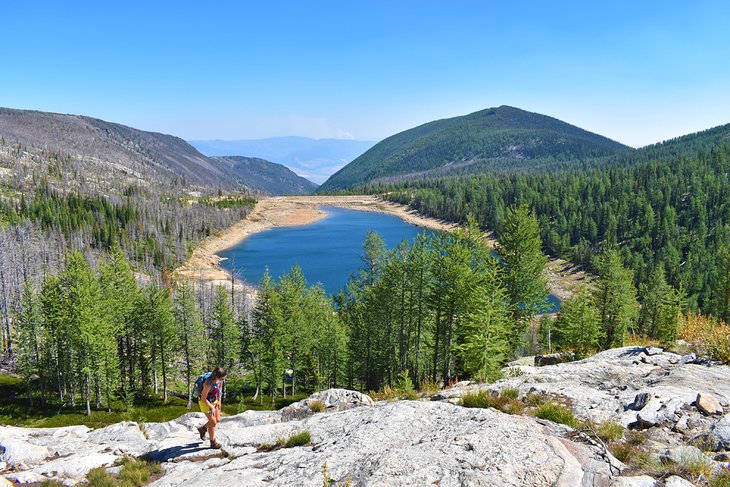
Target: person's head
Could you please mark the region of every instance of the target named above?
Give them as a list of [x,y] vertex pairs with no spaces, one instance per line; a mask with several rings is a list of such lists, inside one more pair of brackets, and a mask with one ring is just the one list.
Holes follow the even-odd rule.
[[212,375],[211,379],[215,382],[219,382],[223,381],[226,377],[227,374],[225,370],[221,367],[217,367],[213,370]]

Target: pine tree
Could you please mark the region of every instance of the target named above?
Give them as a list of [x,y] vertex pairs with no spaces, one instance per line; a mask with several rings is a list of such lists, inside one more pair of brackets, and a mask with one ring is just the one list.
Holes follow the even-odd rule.
[[586,356],[591,351],[597,349],[600,343],[602,330],[598,310],[590,293],[587,288],[582,288],[572,296],[563,301],[554,326],[559,338],[559,343],[562,347],[574,349],[579,356]]
[[508,343],[509,333],[509,321],[507,293],[501,282],[499,264],[493,258],[480,268],[480,280],[474,289],[473,300],[470,304],[464,320],[462,335],[462,342],[457,348],[462,361],[464,370],[478,380],[494,380],[498,378],[504,361],[509,357],[511,351]]
[[182,355],[184,366],[187,391],[187,408],[191,408],[192,400],[192,380],[195,370],[199,370],[202,366],[204,349],[203,345],[204,335],[204,329],[199,310],[197,308],[193,289],[189,284],[185,283],[178,288],[174,298],[174,308],[173,313],[177,329],[179,351]]
[[547,258],[542,251],[539,226],[536,216],[525,206],[512,206],[507,211],[507,215],[500,229],[497,250],[503,261],[506,272],[506,283],[513,326],[510,336],[511,349],[516,350],[521,343],[532,316],[545,310],[549,293],[544,272],[547,262]]
[[72,356],[73,371],[79,381],[86,408],[86,414],[91,415],[91,404],[92,382],[99,372],[98,368],[103,356],[103,337],[100,332],[99,321],[100,310],[98,304],[99,291],[98,282],[90,267],[80,252],[75,252],[69,257],[65,271],[61,275],[62,299],[61,303],[64,326],[69,332],[70,349],[64,351]]
[[147,316],[152,348],[153,373],[155,374],[155,392],[157,392],[157,371],[161,372],[163,389],[163,400],[167,403],[168,395],[168,379],[171,374],[174,356],[174,352],[177,348],[177,337],[170,294],[168,289],[151,286],[147,289],[148,311]]
[[230,300],[228,292],[224,286],[216,286],[214,294],[213,305],[211,312],[211,331],[210,336],[212,343],[212,356],[210,361],[212,366],[221,366],[228,369],[232,367],[234,362],[240,355],[240,339],[235,320],[234,312],[231,306]]
[[633,284],[633,272],[623,266],[621,257],[616,250],[608,250],[599,256],[596,266],[598,274],[593,295],[598,310],[603,332],[602,347],[607,348],[623,346],[624,339],[627,331],[637,318],[638,312],[638,303],[636,297],[636,290]]
[[[16,350],[17,370],[24,378],[28,384],[29,398],[31,405],[33,404],[34,383],[42,386],[45,381],[46,368],[42,361],[41,351],[45,346],[47,339],[43,326],[41,309],[38,297],[34,291],[31,283],[26,281],[22,293],[16,325]],[[43,399],[44,391],[40,390],[40,395]]]

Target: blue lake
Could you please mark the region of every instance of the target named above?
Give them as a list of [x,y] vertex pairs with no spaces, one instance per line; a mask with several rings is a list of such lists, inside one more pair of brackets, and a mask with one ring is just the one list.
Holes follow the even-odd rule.
[[[335,207],[322,207],[330,214],[325,218],[309,225],[274,228],[252,235],[237,245],[217,254],[224,259],[220,265],[246,282],[256,285],[260,282],[267,266],[273,280],[289,272],[294,265],[300,265],[308,284],[321,283],[328,294],[337,294],[346,284],[350,276],[363,266],[361,259],[363,242],[368,231],[375,231],[383,238],[388,248],[393,249],[404,239],[411,240],[425,229],[407,223],[396,217],[374,212],[349,210]],[[554,307],[559,301],[554,296],[549,296]]]

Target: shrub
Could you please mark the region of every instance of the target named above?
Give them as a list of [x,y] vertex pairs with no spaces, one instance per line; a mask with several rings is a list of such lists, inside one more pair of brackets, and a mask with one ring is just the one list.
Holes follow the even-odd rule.
[[636,459],[639,452],[638,448],[634,445],[628,443],[620,442],[611,442],[608,448],[610,452],[615,458],[624,463],[629,464],[636,464]]
[[519,400],[500,394],[493,394],[488,391],[479,391],[475,393],[469,393],[462,396],[463,406],[473,408],[493,408],[508,414],[520,414],[524,411],[524,406]]
[[325,409],[325,404],[323,401],[319,400],[309,401],[308,405],[311,411],[316,413],[319,412],[323,412]]
[[311,435],[308,431],[304,431],[293,435],[286,441],[285,447],[288,448],[305,445],[310,443],[311,439]]
[[537,393],[530,393],[525,396],[524,401],[527,406],[533,407],[537,407],[542,405],[548,402],[548,398],[545,395]]
[[548,420],[575,428],[580,424],[577,419],[571,411],[565,407],[556,403],[546,403],[537,407],[533,414],[539,418]]
[[690,343],[698,353],[707,355],[713,360],[730,363],[730,327],[726,323],[720,322],[710,317],[699,314],[688,313],[680,322],[679,331],[679,337]]
[[612,422],[608,421],[604,421],[599,425],[597,429],[597,433],[600,438],[605,441],[613,441],[618,440],[623,437],[624,429],[622,425]]
[[724,468],[713,475],[710,480],[710,487],[730,487],[730,469]]
[[470,408],[487,408],[491,407],[496,409],[500,409],[506,401],[508,399],[498,396],[494,396],[488,391],[481,390],[479,391],[462,395],[463,406]]
[[647,436],[645,432],[637,430],[628,430],[626,434],[626,438],[628,443],[634,445],[638,445],[636,446],[642,445],[646,442]]
[[425,395],[429,396],[434,394],[441,390],[441,384],[437,382],[434,382],[426,378],[420,385],[420,391]]

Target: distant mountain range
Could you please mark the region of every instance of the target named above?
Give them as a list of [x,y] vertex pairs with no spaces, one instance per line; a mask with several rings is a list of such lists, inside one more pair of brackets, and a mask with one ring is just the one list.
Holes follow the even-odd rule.
[[271,195],[295,194],[309,194],[315,191],[318,185],[296,174],[285,166],[258,158],[238,156],[229,156],[227,157],[210,157],[233,174],[239,175],[245,181],[247,185],[264,190]]
[[248,140],[190,140],[190,144],[207,156],[224,156],[237,155],[262,158],[282,164],[288,167],[298,174],[318,184],[323,182],[336,171],[362,154],[373,146],[377,142],[341,139],[315,139],[291,136]]
[[333,175],[318,190],[324,192],[348,188],[368,182],[386,182],[400,179],[414,179],[455,174],[465,174],[563,165],[611,155],[630,148],[622,144],[551,117],[507,106],[501,106],[458,117],[434,121],[394,135],[382,141]]
[[97,187],[104,189],[103,178],[127,179],[129,185],[138,183],[163,187],[184,186],[235,189],[244,189],[271,194],[293,194],[310,193],[316,186],[284,167],[261,159],[247,160],[212,158],[202,154],[184,140],[170,135],[143,131],[122,125],[84,116],[0,108],[0,134],[2,146],[16,145],[32,148],[36,158],[57,158],[62,155],[64,159],[73,160],[78,167],[80,175],[88,179],[98,179]]

